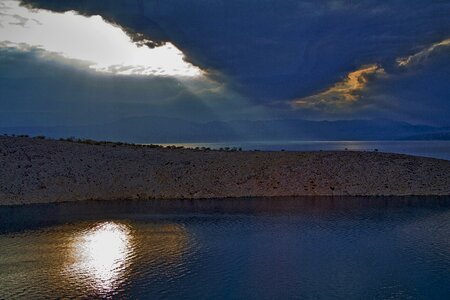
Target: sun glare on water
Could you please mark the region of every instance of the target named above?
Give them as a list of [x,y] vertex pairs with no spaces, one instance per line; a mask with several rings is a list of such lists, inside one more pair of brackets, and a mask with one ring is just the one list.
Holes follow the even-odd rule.
[[41,9],[31,9],[21,6],[18,0],[0,0],[0,48],[9,47],[20,49],[36,48],[47,52],[48,56],[55,55],[71,60],[76,60],[96,71],[106,73],[124,75],[143,75],[189,77],[201,76],[203,72],[199,68],[184,60],[184,55],[179,49],[169,42],[159,47],[151,48],[145,46],[140,46],[133,42],[123,29],[107,22],[100,16],[85,17],[72,11],[57,13]]
[[104,222],[84,232],[75,238],[69,253],[72,259],[72,263],[68,266],[70,274],[75,276],[79,275],[84,277],[87,276],[95,290],[101,294],[106,294],[116,289],[124,278],[124,274],[127,270],[130,258],[133,250],[130,239],[131,239],[130,229],[125,225],[112,222]]

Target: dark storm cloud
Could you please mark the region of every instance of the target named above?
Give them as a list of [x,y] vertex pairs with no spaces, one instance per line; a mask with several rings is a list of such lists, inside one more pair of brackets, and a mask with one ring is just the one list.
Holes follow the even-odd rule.
[[214,0],[187,1],[183,0],[164,1],[116,0],[85,1],[27,0],[26,3],[58,11],[75,10],[87,15],[99,14],[133,32],[136,40],[147,38],[158,44],[169,40],[185,53],[188,60],[208,71],[210,76],[258,104],[271,107],[275,115],[288,116],[294,115],[284,105],[295,99],[306,99],[344,83],[349,74],[367,66],[379,65],[388,75],[363,89],[354,91],[362,101],[358,101],[349,109],[332,113],[306,107],[295,112],[295,116],[324,118],[382,116],[396,116],[420,122],[445,122],[441,112],[448,112],[448,84],[450,75],[440,67],[448,60],[448,48],[440,49],[441,54],[424,61],[420,60],[422,70],[406,71],[398,70],[397,59],[413,56],[450,37],[450,1],[412,1],[408,0],[388,1],[336,1]]
[[[343,74],[349,72],[363,64],[379,63],[404,55],[418,47],[441,40],[448,34],[450,4],[444,1],[392,1],[388,3],[377,1],[270,1],[266,0],[234,1],[119,1],[56,1],[34,0],[29,2],[60,10],[74,9],[89,14],[99,14],[124,26],[145,34],[153,40],[170,40],[187,53],[191,60],[204,67],[219,71],[235,80],[237,85],[242,85],[253,94],[280,98],[280,92],[297,96],[302,93],[306,94],[325,83],[330,83]],[[268,91],[264,87],[269,83],[273,87]]]

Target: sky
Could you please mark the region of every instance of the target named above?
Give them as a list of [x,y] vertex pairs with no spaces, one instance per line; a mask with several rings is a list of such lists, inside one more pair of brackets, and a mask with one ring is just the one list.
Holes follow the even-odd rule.
[[70,0],[64,1],[50,0],[0,0],[0,126],[47,126],[103,123],[130,117],[148,116],[169,117],[202,122],[218,120],[310,119],[315,120],[364,119],[378,118],[440,126],[450,126],[450,1],[431,0],[427,1],[402,0],[388,1],[364,0],[359,1],[267,0],[147,0]]

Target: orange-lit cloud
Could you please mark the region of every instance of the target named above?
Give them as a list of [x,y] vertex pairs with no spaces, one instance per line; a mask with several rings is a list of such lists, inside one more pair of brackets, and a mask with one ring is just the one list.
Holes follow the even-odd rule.
[[317,94],[292,101],[292,106],[295,108],[318,108],[328,110],[331,108],[341,108],[346,106],[355,102],[360,98],[362,93],[371,79],[385,74],[384,68],[376,64],[362,66],[360,69],[350,72],[345,79],[333,85],[333,86],[322,92]]
[[437,43],[435,43],[423,50],[412,55],[404,57],[396,58],[396,62],[399,67],[407,67],[411,65],[413,65],[422,61],[426,59],[437,49],[450,46],[450,38]]
[[[358,101],[370,82],[379,79],[381,76],[386,75],[384,68],[377,64],[372,64],[363,66],[357,70],[349,73],[344,80],[336,83],[331,87],[317,94],[294,100],[290,102],[293,108],[298,109],[306,108],[307,109],[316,109],[331,112],[341,109],[341,110]],[[408,68],[422,62],[439,49],[450,46],[450,38],[432,44],[423,50],[412,55],[398,58],[395,60],[397,68]]]

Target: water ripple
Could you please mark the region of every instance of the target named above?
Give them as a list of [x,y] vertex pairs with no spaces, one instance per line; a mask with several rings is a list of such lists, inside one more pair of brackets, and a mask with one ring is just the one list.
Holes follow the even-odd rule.
[[183,298],[189,299],[222,298],[269,299],[278,298],[365,298],[380,299],[443,298],[450,293],[450,210],[448,206],[436,205],[412,206],[408,203],[404,205],[372,206],[300,205],[300,210],[272,213],[263,210],[275,204],[261,203],[264,208],[257,208],[253,202],[252,208],[258,212],[217,213],[217,205],[214,213],[188,213],[162,214],[146,213],[144,208],[135,207],[139,214],[101,214],[75,220],[60,206],[53,225],[10,228],[0,236],[0,298],[11,299],[84,298],[162,299]]

